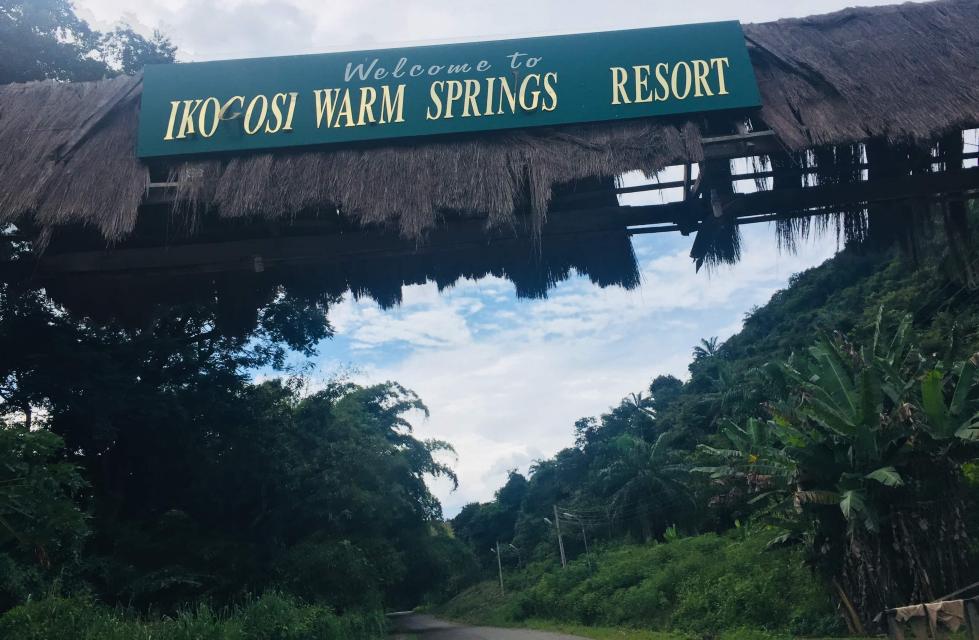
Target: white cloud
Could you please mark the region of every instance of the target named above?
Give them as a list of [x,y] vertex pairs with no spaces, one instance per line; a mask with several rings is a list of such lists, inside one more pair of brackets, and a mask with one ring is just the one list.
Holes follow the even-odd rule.
[[[602,413],[629,393],[642,390],[658,374],[685,376],[692,346],[702,337],[718,336],[724,339],[739,330],[744,314],[784,286],[791,274],[825,260],[835,252],[835,242],[829,237],[808,245],[796,256],[776,255],[772,231],[758,227],[745,229],[745,259],[738,265],[709,276],[696,273],[681,239],[639,240],[644,285],[632,292],[615,287],[600,290],[582,278],[560,284],[546,300],[512,301],[512,286],[500,280],[463,281],[439,295],[434,284],[407,286],[403,308],[380,312],[372,302],[346,299],[331,316],[343,337],[352,341],[359,360],[371,362],[362,376],[369,381],[393,379],[416,391],[433,411],[429,419],[416,425],[419,436],[449,440],[457,448],[461,489],[453,495],[445,483],[433,484],[449,515],[469,501],[489,499],[505,479],[507,469],[518,467],[525,472],[533,459],[549,456],[572,443],[572,426],[577,418]],[[491,299],[508,289],[510,293],[502,304]],[[656,257],[665,244],[670,252]],[[404,348],[392,357],[392,347]],[[322,347],[329,357],[331,344]]]
[[[80,13],[98,27],[107,28],[124,19],[145,34],[162,27],[180,47],[184,61],[307,53],[426,43],[596,31],[731,19],[749,22],[835,11],[851,4],[850,0],[754,0],[749,3],[733,3],[720,0],[703,0],[696,4],[641,0],[609,0],[598,4],[581,0],[500,0],[490,3],[473,0],[459,0],[451,4],[433,0],[330,0],[99,0],[75,0]],[[861,5],[891,4],[892,0],[862,0]]]

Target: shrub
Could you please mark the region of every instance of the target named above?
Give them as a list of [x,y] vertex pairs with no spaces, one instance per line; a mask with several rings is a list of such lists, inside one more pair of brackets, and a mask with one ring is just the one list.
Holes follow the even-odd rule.
[[270,593],[225,613],[218,613],[205,605],[179,612],[176,616],[151,619],[137,616],[129,612],[100,606],[87,597],[51,597],[30,602],[14,608],[0,616],[0,638],[15,638],[19,640],[208,640],[370,640],[383,637],[386,630],[384,616],[379,612],[352,612],[339,617],[326,607],[302,604],[290,597],[275,593]]
[[442,608],[444,615],[470,620],[473,611],[482,623],[489,619],[517,621],[536,618],[598,626],[613,625],[648,629],[685,631],[703,635],[732,634],[730,640],[749,640],[747,635],[764,632],[766,640],[780,634],[830,635],[844,630],[831,601],[821,584],[804,566],[800,552],[790,549],[767,550],[764,536],[738,534],[729,538],[711,534],[673,540],[667,544],[623,545],[604,550],[570,563],[567,568],[532,566],[523,572],[507,576],[511,592],[506,599],[496,597],[492,603],[486,596],[491,587],[488,582],[461,595]]

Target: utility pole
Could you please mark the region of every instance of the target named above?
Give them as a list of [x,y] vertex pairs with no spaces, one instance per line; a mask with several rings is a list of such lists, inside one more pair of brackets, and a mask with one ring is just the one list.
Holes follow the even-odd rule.
[[582,518],[573,514],[565,512],[564,515],[570,519],[577,521],[581,527],[583,538],[585,551],[586,555],[588,552],[588,548],[587,537],[586,533],[585,524]]
[[520,549],[509,542],[508,546],[516,552],[518,556],[518,567],[523,567],[524,565],[522,558],[522,554]]
[[582,532],[584,543],[585,554],[587,555],[588,553],[588,548],[587,537],[585,529],[585,526],[583,521],[579,519],[579,523],[581,524]]
[[593,560],[589,555],[589,550],[587,537],[586,522],[585,518],[581,515],[569,512],[562,512],[562,515],[570,521],[576,522],[581,526],[585,557],[590,568],[595,569]]
[[497,559],[498,565],[499,577],[501,592],[501,596],[505,595],[503,578],[501,558],[500,547],[499,541],[497,541],[495,551]]
[[562,567],[566,568],[566,558],[562,535],[561,533],[559,521],[560,521],[558,510],[556,505],[553,505],[554,521],[558,539]]

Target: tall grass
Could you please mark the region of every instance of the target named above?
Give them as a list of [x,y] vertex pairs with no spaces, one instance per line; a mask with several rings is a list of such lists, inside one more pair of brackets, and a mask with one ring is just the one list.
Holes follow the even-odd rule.
[[380,612],[346,613],[340,617],[327,607],[301,604],[291,597],[276,593],[269,593],[242,605],[218,612],[205,605],[182,611],[173,616],[147,617],[98,605],[86,597],[49,597],[19,606],[0,616],[0,638],[23,640],[352,640],[373,640],[384,637],[387,631],[385,618]]
[[832,635],[843,631],[836,609],[825,589],[804,565],[798,552],[790,549],[767,550],[764,536],[743,536],[736,533],[726,537],[711,534],[654,544],[616,546],[576,559],[563,570],[554,563],[539,563],[506,576],[508,596],[500,596],[498,583],[481,583],[442,606],[438,612],[448,617],[483,624],[511,624],[522,620],[541,619],[588,625],[629,627],[641,629],[678,631],[711,636],[748,629],[796,635]]

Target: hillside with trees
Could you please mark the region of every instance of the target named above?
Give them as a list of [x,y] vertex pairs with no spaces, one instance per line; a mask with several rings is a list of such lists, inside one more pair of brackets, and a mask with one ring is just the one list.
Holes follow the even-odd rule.
[[[899,252],[869,253],[848,249],[818,268],[793,276],[788,287],[745,317],[743,330],[723,343],[707,338],[693,349],[688,381],[662,376],[600,417],[580,419],[574,426],[575,446],[534,464],[528,477],[514,471],[491,503],[467,505],[451,522],[456,535],[470,544],[488,575],[495,577],[496,559],[487,549],[501,541],[511,594],[500,600],[498,582],[487,582],[449,603],[444,610],[449,616],[502,623],[541,618],[576,623],[716,633],[741,625],[792,634],[876,633],[873,618],[886,607],[933,600],[964,586],[977,575],[979,473],[979,300],[938,241],[931,241],[917,264]],[[554,515],[571,563],[561,571]],[[780,594],[795,594],[796,602],[782,602]]]

